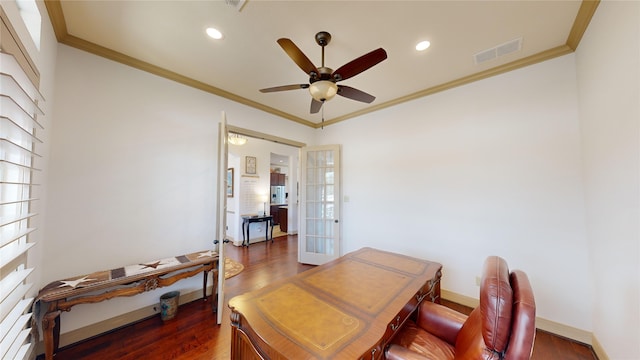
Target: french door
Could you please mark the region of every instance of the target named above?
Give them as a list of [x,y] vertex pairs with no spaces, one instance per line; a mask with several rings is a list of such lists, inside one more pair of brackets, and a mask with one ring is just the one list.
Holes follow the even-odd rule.
[[314,147],[302,147],[301,152],[301,180],[300,199],[301,203],[300,212],[300,230],[298,238],[298,247],[299,251],[298,262],[317,265],[323,264],[336,258],[341,255],[340,230],[340,145],[326,145]]
[[225,261],[224,252],[224,240],[226,236],[226,227],[227,197],[226,192],[227,184],[228,150],[228,133],[225,112],[222,112],[222,118],[219,127],[218,157],[217,204],[216,237],[218,241],[216,245],[219,257],[218,268],[217,306],[217,323],[221,325],[224,306],[224,281],[225,283],[224,268]]

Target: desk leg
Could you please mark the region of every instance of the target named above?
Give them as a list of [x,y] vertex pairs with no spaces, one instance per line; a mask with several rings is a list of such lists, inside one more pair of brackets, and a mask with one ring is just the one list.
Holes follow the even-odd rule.
[[245,234],[245,229],[246,221],[243,221],[242,226],[243,239],[242,246],[245,246],[246,239]]
[[273,244],[273,232],[274,224],[274,220],[272,220],[274,219],[270,220],[271,227],[271,231],[270,236],[271,234],[271,240]]
[[249,222],[247,225],[247,248],[250,244],[250,227],[251,223]]
[[206,271],[203,271],[203,298],[205,302],[207,300],[206,289],[208,278],[209,271],[208,270],[204,270]]
[[61,311],[57,310],[57,311],[50,312],[45,314],[42,321],[42,326],[44,338],[45,352],[45,360],[53,360],[54,355],[57,350],[59,343],[60,321],[60,317]]

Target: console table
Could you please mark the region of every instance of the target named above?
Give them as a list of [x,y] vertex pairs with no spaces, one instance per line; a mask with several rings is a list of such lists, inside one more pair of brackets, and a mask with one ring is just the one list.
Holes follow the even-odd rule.
[[237,296],[230,300],[232,333],[231,338],[231,359],[368,359],[382,359],[388,342],[424,299],[439,303],[440,293],[441,264],[371,248],[363,248],[323,265],[268,285],[258,290]]
[[[245,246],[245,241],[248,247],[250,243],[250,227],[251,223],[266,222],[265,235],[265,241],[269,241],[269,228],[271,231],[271,239],[273,243],[273,227],[274,225],[273,220],[273,216],[269,215],[261,216],[253,215],[255,216],[245,215],[242,216],[243,221],[242,225],[243,235],[243,241],[242,245]],[[245,227],[246,229],[246,238],[245,235]]]
[[206,300],[206,288],[209,272],[213,270],[214,290],[217,283],[218,253],[213,251],[203,251],[195,253],[102,271],[52,282],[40,290],[36,300],[40,305],[40,311],[44,313],[41,324],[43,330],[46,360],[52,360],[59,344],[60,320],[61,311],[69,311],[74,305],[101,302],[115,297],[132,296],[143,292],[170,285],[181,279],[204,273],[203,288],[203,296]]

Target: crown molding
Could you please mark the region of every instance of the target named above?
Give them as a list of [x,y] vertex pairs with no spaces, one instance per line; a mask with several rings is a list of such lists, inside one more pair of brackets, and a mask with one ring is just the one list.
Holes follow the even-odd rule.
[[567,39],[566,45],[570,47],[574,51],[576,50],[601,0],[583,0],[573,25],[569,35]]
[[[501,74],[567,54],[574,51],[566,45],[562,45],[527,57],[480,72],[429,88],[383,103],[371,106],[365,109],[325,121],[324,126],[333,124],[355,117],[413,100],[464,85]],[[320,123],[316,127],[320,127]]]
[[80,50],[124,64],[155,75],[219,96],[241,104],[261,110],[306,126],[314,127],[314,123],[279,110],[248,99],[177,73],[107,48],[74,36],[68,33],[61,5],[60,0],[46,0],[45,3],[58,42]]
[[233,101],[289,120],[297,123],[317,129],[413,100],[491,77],[571,53],[576,50],[601,0],[583,0],[569,35],[565,44],[530,56],[522,59],[505,64],[426,89],[354,112],[318,123],[312,122],[210,85],[126,55],[68,34],[60,0],[44,0],[58,42],[165,78]]

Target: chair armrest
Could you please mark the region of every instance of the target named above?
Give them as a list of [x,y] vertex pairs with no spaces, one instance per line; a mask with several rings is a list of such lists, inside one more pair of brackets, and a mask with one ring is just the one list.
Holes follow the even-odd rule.
[[421,354],[408,349],[402,346],[395,344],[391,344],[385,353],[385,359],[388,360],[430,360]]
[[468,316],[451,309],[445,306],[426,301],[420,304],[417,316],[417,325],[424,330],[454,346],[455,346],[457,335]]

